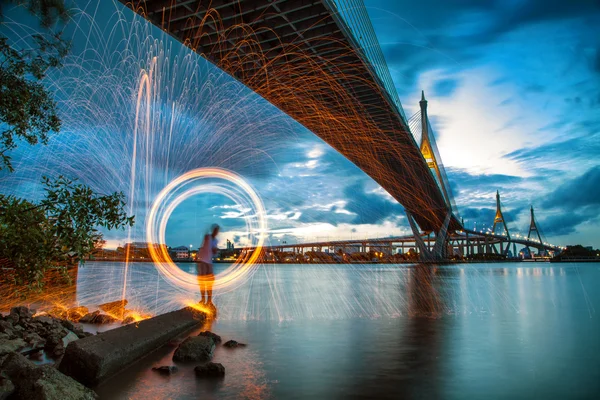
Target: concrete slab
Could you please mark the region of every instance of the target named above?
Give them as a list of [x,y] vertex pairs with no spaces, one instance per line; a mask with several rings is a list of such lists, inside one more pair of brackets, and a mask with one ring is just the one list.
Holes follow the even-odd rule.
[[165,344],[176,336],[197,327],[204,322],[206,318],[205,314],[190,308],[186,308],[142,321],[138,324],[130,324],[101,334],[96,336],[92,336],[69,343],[58,370],[87,386],[94,386],[125,368],[129,365]]

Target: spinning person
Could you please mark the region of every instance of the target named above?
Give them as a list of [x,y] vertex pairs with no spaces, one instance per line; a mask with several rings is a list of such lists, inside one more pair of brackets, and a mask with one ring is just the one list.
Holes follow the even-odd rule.
[[[214,279],[214,274],[212,258],[218,251],[216,238],[219,232],[220,226],[214,223],[211,228],[211,233],[205,235],[202,246],[198,252],[196,259],[197,265],[198,281],[200,288],[201,298],[200,302],[208,305],[212,305],[212,295]],[[206,294],[206,302],[205,299],[205,292]]]

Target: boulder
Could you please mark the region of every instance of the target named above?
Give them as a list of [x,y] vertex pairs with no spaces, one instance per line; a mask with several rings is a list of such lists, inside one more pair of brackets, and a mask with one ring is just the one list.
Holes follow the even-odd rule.
[[15,389],[15,387],[11,380],[4,376],[0,375],[0,400],[4,400],[8,398],[14,393]]
[[8,332],[12,333],[13,329],[13,325],[10,321],[6,320],[0,320],[0,332],[4,333],[8,333]]
[[24,356],[16,352],[12,352],[7,355],[1,366],[2,368],[2,373],[4,374],[14,383],[23,375],[31,374],[36,367],[36,365],[30,361]]
[[17,307],[13,307],[10,311],[10,317],[16,322],[14,323],[21,321],[25,321],[32,318],[33,315],[31,311],[27,307],[23,306],[19,306]]
[[177,366],[162,366],[158,367],[153,367],[152,370],[156,371],[161,374],[166,375],[170,375],[177,372],[178,370]]
[[82,326],[80,324],[72,322],[73,321],[67,320],[60,320],[60,324],[66,329],[75,333],[80,330],[83,330]]
[[45,365],[38,367],[21,355],[16,353],[11,353],[2,366],[6,374],[15,386],[15,393],[18,398],[33,400],[90,400],[99,398],[95,392],[87,388],[71,378],[59,372],[50,365]]
[[136,322],[136,319],[132,316],[128,316],[122,321],[122,325],[127,325]]
[[225,347],[230,348],[245,347],[246,345],[246,344],[238,342],[234,340],[229,340],[222,345]]
[[45,340],[38,334],[34,332],[28,332],[23,335],[23,340],[27,342],[32,348],[43,347],[45,344]]
[[78,306],[80,307],[74,307],[67,310],[67,319],[74,322],[78,322],[82,317],[89,313],[89,309],[87,307],[83,306]]
[[90,336],[94,336],[94,334],[89,332],[82,331],[78,331],[76,332],[75,332],[79,339],[82,339]]
[[68,316],[67,309],[63,307],[56,306],[46,311],[47,314],[51,317],[59,319],[66,319]]
[[173,356],[173,360],[177,362],[187,362],[198,361],[202,362],[211,360],[215,348],[215,344],[212,338],[205,336],[198,336],[194,337],[188,337],[178,346]]
[[5,321],[9,322],[13,325],[14,325],[18,324],[19,320],[19,316],[18,314],[14,314],[10,313],[12,314],[7,315],[5,319]]
[[117,321],[117,319],[109,315],[105,314],[100,314],[95,318],[94,323],[97,324],[106,324],[113,323]]
[[225,369],[223,365],[219,363],[208,362],[208,363],[196,366],[194,370],[197,377],[204,378],[220,378],[224,377],[225,373]]
[[42,316],[37,316],[33,318],[34,321],[47,326],[52,326],[55,322],[55,320],[51,317],[48,315],[40,315]]
[[21,338],[16,338],[18,339],[6,340],[7,339],[0,340],[0,356],[13,352],[18,351],[26,347],[27,343]]
[[222,341],[221,337],[218,335],[212,332],[208,331],[200,332],[198,336],[204,336],[212,338],[215,343],[216,344],[220,344]]
[[99,309],[107,313],[120,316],[124,314],[125,310],[125,306],[128,304],[128,300],[124,299],[102,304],[98,306]]
[[46,354],[52,357],[58,357],[64,353],[65,347],[63,343],[62,337],[59,335],[52,335],[47,337],[46,342],[44,348]]
[[80,318],[79,322],[82,323],[94,323],[96,318],[100,315],[100,311],[94,311],[93,313],[89,313]]

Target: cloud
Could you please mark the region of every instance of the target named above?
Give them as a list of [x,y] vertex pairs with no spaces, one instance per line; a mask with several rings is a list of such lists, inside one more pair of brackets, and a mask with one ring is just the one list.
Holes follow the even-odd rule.
[[348,200],[345,209],[355,215],[352,222],[358,224],[378,224],[391,217],[403,215],[404,209],[401,205],[394,201],[390,201],[389,197],[384,195],[375,193],[369,193],[365,191],[365,186],[363,182],[359,182],[349,186],[344,189],[344,195]]
[[575,233],[578,225],[596,219],[599,215],[595,212],[566,212],[551,216],[540,221],[538,221],[538,228],[542,231],[544,235],[555,236],[563,236]]
[[559,207],[567,212],[590,206],[600,206],[600,165],[590,169],[582,175],[567,181],[561,185],[554,191],[548,195],[542,204],[546,207]]

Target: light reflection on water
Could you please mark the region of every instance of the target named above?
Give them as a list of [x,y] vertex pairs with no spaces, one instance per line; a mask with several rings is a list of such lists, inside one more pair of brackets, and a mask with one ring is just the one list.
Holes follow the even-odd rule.
[[[216,294],[215,301],[220,314],[211,329],[225,338],[249,343],[248,348],[229,351],[219,347],[213,360],[224,364],[228,373],[222,382],[207,383],[194,379],[193,366],[184,366],[175,376],[164,378],[149,370],[152,365],[171,364],[172,347],[161,350],[97,390],[105,398],[372,398],[594,398],[600,391],[600,327],[596,311],[600,305],[600,269],[597,264],[557,264],[531,265],[519,264],[477,264],[428,267],[377,265],[266,265],[235,291]],[[199,298],[199,293],[187,293],[171,287],[158,276],[150,264],[134,264],[130,278],[128,299],[136,306],[154,312],[163,312],[181,307],[182,299]],[[81,303],[108,301],[119,294],[119,266],[106,263],[89,263],[79,271],[77,297]],[[194,264],[182,264],[182,268],[192,268]]]

